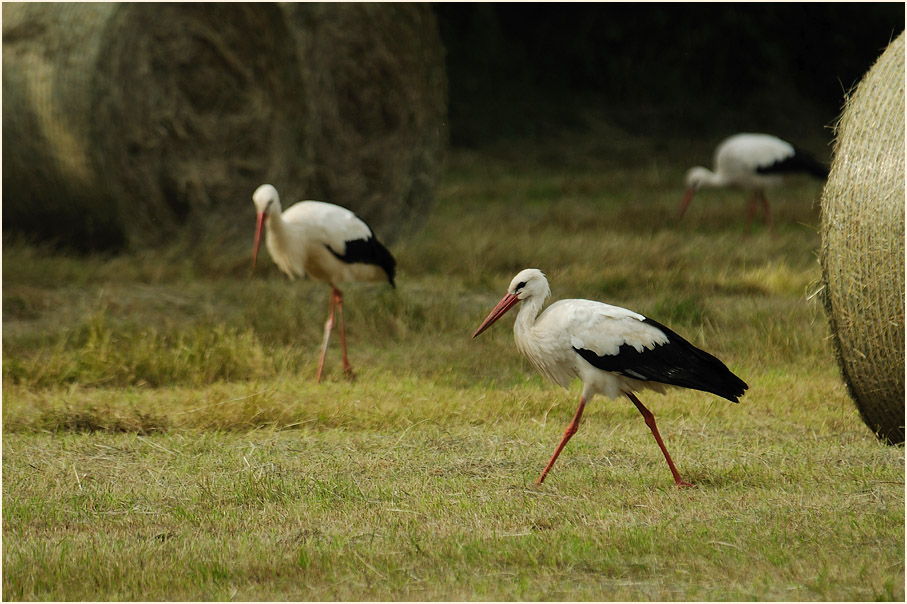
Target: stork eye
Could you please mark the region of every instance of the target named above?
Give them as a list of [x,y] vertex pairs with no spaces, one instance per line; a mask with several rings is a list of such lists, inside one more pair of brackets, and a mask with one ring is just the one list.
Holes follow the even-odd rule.
[[517,292],[521,290],[525,287],[526,283],[527,282],[520,282],[516,287],[514,291]]

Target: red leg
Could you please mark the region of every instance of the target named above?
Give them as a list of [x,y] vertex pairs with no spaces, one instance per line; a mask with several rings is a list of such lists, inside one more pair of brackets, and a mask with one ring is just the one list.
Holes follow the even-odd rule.
[[757,206],[757,201],[758,193],[754,191],[749,204],[748,209],[747,220],[746,225],[745,236],[748,237],[751,229],[751,225],[756,212]]
[[684,215],[696,191],[696,190],[692,188],[688,188],[685,193],[684,197],[681,202],[678,218],[679,221]]
[[538,485],[542,484],[547,474],[554,464],[560,453],[568,441],[577,431],[584,408],[585,404],[585,400],[581,397],[579,405],[572,421],[567,428],[560,443],[554,453],[548,464],[535,483]]
[[324,326],[324,333],[321,354],[316,376],[316,381],[320,382],[322,375],[324,365],[329,341],[334,324],[334,309],[336,299],[333,286],[330,299],[329,314]]
[[682,480],[665,446],[658,431],[654,416],[639,400],[633,393],[626,393],[628,397],[632,401],[643,416],[646,423],[655,438],[663,453],[671,471],[676,484],[679,488],[692,486],[689,482]]
[[351,378],[355,377],[350,363],[347,356],[347,351],[345,331],[343,317],[343,297],[341,291],[332,286],[332,294],[335,298],[337,306],[341,341],[343,368],[345,373]]
[[765,218],[766,224],[771,232],[774,233],[773,221],[771,215],[767,198],[766,197],[764,191],[759,191],[759,197],[760,201],[765,213]]

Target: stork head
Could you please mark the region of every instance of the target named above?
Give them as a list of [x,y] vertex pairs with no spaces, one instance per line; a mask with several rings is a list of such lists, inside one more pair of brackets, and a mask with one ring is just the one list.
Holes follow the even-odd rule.
[[280,212],[280,204],[278,192],[275,187],[269,184],[263,184],[256,189],[252,196],[253,202],[256,208],[257,217],[257,221],[254,244],[252,263],[253,269],[255,266],[258,252],[268,216],[275,211]]
[[686,178],[687,187],[680,206],[679,217],[682,218],[696,191],[708,181],[709,181],[712,175],[711,171],[704,167],[700,166],[696,166],[687,171]]
[[512,280],[507,293],[489,314],[473,335],[473,339],[487,329],[516,304],[521,301],[531,299],[537,299],[543,302],[550,294],[549,284],[545,276],[539,269],[529,268],[518,273]]
[[711,179],[713,173],[708,169],[701,166],[696,166],[689,169],[686,175],[686,182],[688,190],[691,189],[694,191],[698,189]]
[[279,195],[275,187],[270,184],[261,184],[252,195],[252,199],[258,214],[268,214],[275,208],[280,209],[280,204]]

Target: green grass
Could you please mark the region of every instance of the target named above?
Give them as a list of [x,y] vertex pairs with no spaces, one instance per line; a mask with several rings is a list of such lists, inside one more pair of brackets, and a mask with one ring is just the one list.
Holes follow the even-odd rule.
[[[422,233],[391,246],[400,263],[399,289],[354,284],[345,288],[347,329],[357,380],[343,379],[336,342],[330,348],[325,383],[313,383],[328,294],[323,283],[286,281],[268,260],[250,273],[250,230],[118,257],[69,257],[7,238],[3,251],[3,595],[5,600],[286,600],[904,600],[904,450],[881,445],[862,423],[839,377],[820,304],[807,300],[818,282],[817,183],[799,180],[772,196],[776,234],[758,226],[743,238],[744,199],[736,192],[702,192],[681,224],[674,221],[686,166],[709,158],[627,139],[620,155],[590,141],[559,155],[548,147],[453,154],[434,213]],[[586,297],[623,305],[658,319],[721,358],[751,386],[739,405],[688,390],[640,396],[656,415],[670,452],[693,489],[678,490],[645,424],[629,401],[593,400],[582,425],[542,487],[533,484],[575,410],[579,386],[567,392],[541,379],[515,351],[508,319],[474,341],[470,336],[517,270],[534,265],[548,273],[555,298]]]

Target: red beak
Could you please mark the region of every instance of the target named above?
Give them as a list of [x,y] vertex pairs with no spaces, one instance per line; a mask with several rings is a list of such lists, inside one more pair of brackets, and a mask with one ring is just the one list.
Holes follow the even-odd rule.
[[681,203],[678,219],[682,218],[696,191],[696,189],[692,187],[688,187],[686,191]]
[[520,301],[517,295],[508,293],[500,301],[494,308],[479,327],[473,335],[473,339],[487,329],[517,303]]
[[257,215],[257,222],[253,253],[252,264],[253,269],[255,268],[257,256],[266,222],[267,220],[267,214],[260,212]]

